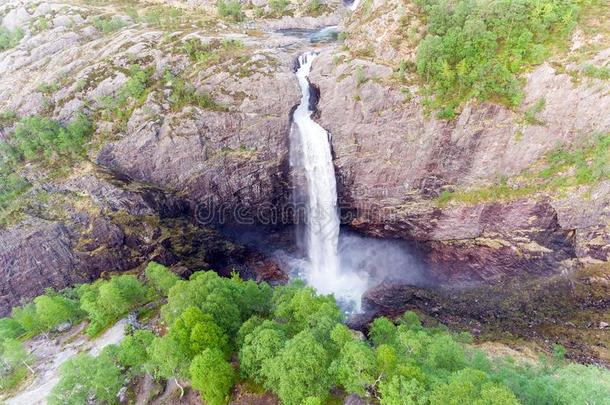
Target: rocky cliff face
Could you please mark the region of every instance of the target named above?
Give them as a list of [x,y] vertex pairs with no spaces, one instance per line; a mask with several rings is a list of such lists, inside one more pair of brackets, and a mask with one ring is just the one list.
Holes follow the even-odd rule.
[[[6,28],[23,30],[23,37],[15,47],[4,52],[0,61],[0,110],[14,112],[17,117],[40,115],[65,123],[80,111],[94,119],[96,130],[89,148],[89,162],[74,167],[69,177],[50,177],[44,167],[24,167],[23,174],[32,184],[15,219],[11,219],[0,234],[0,316],[22,300],[41,294],[45,287],[61,288],[100,277],[103,272],[129,270],[152,258],[168,264],[186,265],[190,270],[206,268],[210,262],[218,269],[236,266],[253,277],[258,270],[269,272],[268,262],[252,252],[239,248],[204,226],[220,223],[218,213],[225,215],[224,221],[235,221],[234,209],[241,206],[240,220],[248,220],[257,206],[278,204],[285,200],[289,189],[287,181],[288,136],[290,112],[301,96],[292,72],[293,45],[297,39],[259,33],[224,35],[224,23],[203,13],[152,6],[137,19],[122,12],[120,8],[62,5],[31,1],[21,3],[5,2],[0,8]],[[133,64],[149,74],[144,101],[117,101],[132,77]],[[15,125],[8,121],[0,131],[3,137],[11,134]],[[208,94],[213,103],[202,104],[195,94]],[[188,42],[200,47],[190,54],[183,49]],[[181,93],[176,84],[194,88]]]
[[[565,189],[524,192],[523,172],[535,170],[549,153],[558,147],[575,148],[600,134],[607,134],[610,129],[610,95],[607,81],[577,75],[584,64],[607,60],[609,52],[602,34],[587,39],[579,30],[574,36],[571,51],[554,57],[526,75],[524,104],[516,110],[493,104],[468,104],[454,121],[434,119],[434,113],[426,113],[419,91],[422,86],[416,80],[400,78],[397,71],[400,60],[414,61],[414,52],[402,42],[394,47],[392,38],[399,34],[401,16],[409,16],[409,8],[396,5],[395,12],[389,12],[390,3],[373,2],[346,21],[347,39],[342,49],[325,49],[316,61],[310,80],[320,89],[319,122],[331,132],[341,192],[340,199],[354,229],[373,235],[417,241],[426,254],[432,274],[442,282],[496,280],[504,276],[513,277],[525,273],[548,274],[573,265],[575,259],[608,261],[610,257],[610,181],[606,180]],[[458,193],[469,194],[467,201],[442,202],[442,197]],[[537,103],[542,103],[535,120],[523,118]],[[493,198],[498,183],[509,191]],[[367,45],[373,52],[366,57],[359,56]],[[582,54],[583,43],[592,44],[587,55]],[[566,61],[584,59],[588,61],[579,64]],[[609,171],[607,160],[602,170]],[[558,178],[571,173],[556,173]]]
[[[591,54],[581,53],[582,46],[603,43],[606,37],[592,38],[577,30],[572,48],[561,61],[551,60],[527,74],[524,105],[516,110],[493,104],[469,103],[455,121],[438,120],[425,113],[417,81],[396,79],[395,68],[400,60],[412,60],[415,51],[408,44],[392,45],[391,37],[400,27],[399,18],[411,10],[408,2],[368,2],[353,15],[332,2],[324,3],[323,15],[314,17],[295,4],[290,6],[292,16],[232,26],[210,15],[209,3],[182,12],[145,2],[137,14],[119,5],[65,5],[35,1],[0,2],[3,26],[10,29],[23,28],[24,36],[15,47],[0,53],[0,111],[14,111],[18,116],[41,115],[66,123],[80,110],[94,119],[96,126],[87,161],[72,168],[67,176],[54,177],[25,166],[22,173],[33,185],[20,215],[0,231],[0,316],[24,298],[35,296],[48,286],[62,287],[99,277],[103,272],[129,270],[150,259],[194,269],[212,263],[221,270],[251,262],[250,269],[268,271],[271,266],[259,256],[234,245],[204,226],[228,220],[243,222],[257,224],[256,210],[289,202],[288,143],[290,113],[301,97],[292,69],[294,57],[311,43],[274,33],[273,29],[292,27],[308,28],[341,22],[349,33],[346,43],[321,47],[311,78],[320,91],[317,119],[331,132],[342,208],[352,228],[370,235],[414,241],[423,251],[433,279],[446,283],[492,281],[532,273],[545,276],[583,262],[610,260],[610,181],[523,193],[523,172],[543,165],[544,156],[561,142],[571,148],[610,130],[610,99],[607,81],[575,76],[580,66],[562,63],[574,55],[597,63],[608,58],[608,50],[598,49]],[[132,83],[134,64],[148,73],[141,99],[118,103],[124,88]],[[476,189],[487,198],[442,201],[444,194],[456,195]],[[491,198],[482,192],[497,187],[499,178],[508,179],[501,198]],[[543,96],[545,102],[533,121],[523,117]],[[11,136],[15,124],[1,124],[0,139]],[[180,83],[194,86],[195,93],[181,93]],[[193,98],[194,94],[208,94],[213,102]],[[256,1],[245,12],[254,15]],[[178,7],[197,5],[175,2]],[[357,51],[369,47],[373,54]]]

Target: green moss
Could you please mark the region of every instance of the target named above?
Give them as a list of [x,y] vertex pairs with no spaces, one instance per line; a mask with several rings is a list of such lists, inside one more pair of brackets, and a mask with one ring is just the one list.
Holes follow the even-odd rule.
[[610,80],[610,67],[606,66],[600,67],[590,64],[584,65],[583,71],[584,76],[595,78],[602,80]]
[[498,183],[488,186],[451,191],[444,191],[435,199],[438,205],[443,206],[452,201],[470,204],[476,204],[484,202],[504,200],[511,200],[528,196],[539,192],[554,193],[560,192],[571,187],[582,185],[593,185],[610,178],[610,134],[604,135],[593,135],[586,144],[578,148],[570,149],[559,147],[550,152],[536,167],[535,171],[526,170],[519,176],[510,180],[504,179]]
[[171,105],[173,111],[180,111],[187,106],[193,106],[205,109],[220,111],[227,111],[227,108],[215,102],[215,101],[210,94],[202,91],[198,91],[195,87],[187,83],[182,79],[180,77],[174,76],[169,71],[165,73],[164,78],[167,84],[171,89],[171,93],[168,99]]
[[546,100],[542,96],[529,108],[525,111],[524,118],[524,123],[531,125],[544,125],[544,122],[537,118],[538,114],[543,111],[546,104]]

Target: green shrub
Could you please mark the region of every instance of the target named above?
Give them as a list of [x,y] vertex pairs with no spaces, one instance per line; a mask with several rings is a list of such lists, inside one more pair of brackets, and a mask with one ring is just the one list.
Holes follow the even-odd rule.
[[2,162],[12,167],[19,163],[35,160],[44,162],[48,164],[64,164],[82,158],[85,152],[84,145],[91,135],[93,129],[91,123],[85,115],[76,115],[78,116],[64,128],[58,122],[35,116],[22,118],[17,124],[15,130],[8,143],[2,150]]
[[10,49],[16,46],[20,42],[24,35],[24,32],[20,27],[13,31],[9,31],[0,24],[0,52]]
[[147,368],[155,377],[168,379],[173,378],[184,378],[188,376],[188,369],[192,359],[188,357],[190,351],[184,351],[177,340],[176,336],[172,334],[168,334],[162,337],[156,337],[151,343],[147,349],[148,361]]
[[14,339],[19,337],[25,333],[25,331],[17,321],[11,318],[6,317],[4,318],[0,318],[0,343],[7,339]]
[[132,375],[138,375],[144,372],[144,367],[148,360],[148,355],[147,350],[156,336],[151,332],[146,330],[138,330],[132,335],[126,336],[121,342],[118,348],[116,356],[119,364],[124,367],[129,369]]
[[50,95],[54,93],[60,89],[60,86],[58,82],[45,82],[37,86],[37,91],[46,95]]
[[283,347],[287,339],[285,334],[278,324],[268,321],[266,321],[247,334],[239,352],[240,370],[244,378],[249,378],[260,384],[264,382],[265,377],[263,373],[263,364],[274,357]]
[[102,280],[90,285],[84,285],[80,287],[79,292],[81,297],[80,302],[81,309],[86,312],[91,322],[87,330],[89,334],[94,335],[100,332],[105,328],[126,314],[132,309],[146,302],[148,298],[148,290],[132,275],[113,276],[109,281]]
[[241,4],[239,0],[218,0],[217,5],[217,10],[219,15],[224,18],[230,19],[236,22],[243,21],[245,17],[241,9]]
[[189,368],[191,380],[193,387],[200,392],[203,399],[210,405],[222,405],[228,402],[230,391],[233,386],[235,379],[235,373],[230,363],[224,358],[224,354],[219,350],[214,348],[208,348],[194,358]]
[[269,6],[275,16],[280,17],[284,15],[286,13],[289,2],[288,0],[269,0]]
[[343,345],[341,349],[339,359],[334,362],[333,367],[333,373],[336,377],[338,383],[345,388],[346,392],[356,394],[361,396],[365,396],[368,387],[373,386],[376,379],[379,375],[377,371],[375,355],[368,343],[352,340]]
[[538,114],[543,111],[546,103],[545,98],[541,97],[528,109],[525,111],[524,120],[527,124],[534,125],[542,125],[545,123],[536,117]]
[[7,338],[2,341],[0,339],[0,392],[7,392],[17,386],[27,377],[28,373],[31,369],[28,363],[31,359],[31,357],[24,348],[20,341],[13,338]]
[[312,396],[325,399],[333,383],[327,370],[330,364],[329,352],[316,339],[310,330],[304,330],[291,339],[287,341],[283,349],[272,359],[263,362],[262,373],[265,377],[265,387],[276,393],[282,402],[287,405],[299,405],[307,398]]
[[[154,263],[146,269],[149,282],[156,277],[158,290],[169,291],[167,302],[160,310],[167,332],[162,338],[149,331],[140,330],[127,337],[118,345],[107,346],[98,357],[83,354],[67,362],[60,371],[60,380],[49,398],[49,404],[117,403],[117,392],[133,378],[147,372],[158,378],[182,380],[187,378],[206,402],[213,405],[227,403],[237,378],[231,361],[238,361],[242,387],[261,386],[275,393],[285,405],[320,404],[338,392],[353,393],[366,397],[373,393],[382,405],[444,405],[448,404],[503,405],[529,404],[567,405],[584,403],[605,404],[610,396],[610,371],[597,367],[565,363],[561,347],[553,359],[541,360],[539,365],[517,363],[508,359],[492,359],[470,346],[472,336],[448,331],[444,326],[424,327],[415,312],[407,312],[394,323],[383,317],[375,319],[370,326],[369,339],[357,335],[343,324],[343,315],[332,296],[321,296],[298,282],[273,288],[235,277],[223,278],[212,272],[197,272],[188,280],[166,280],[167,269]],[[22,345],[15,338],[27,331],[47,328],[69,317],[66,307],[79,297],[93,325],[108,324],[149,297],[146,288],[131,274],[57,293],[49,293],[30,304],[13,309],[13,318],[0,318],[0,378],[0,388],[13,387],[26,376],[29,358]],[[570,154],[563,153],[553,157],[559,161],[570,158]]]
[[578,2],[566,0],[542,0],[534,2],[527,0],[485,0],[481,1],[465,0],[417,0],[418,4],[425,14],[427,23],[427,34],[418,46],[417,71],[426,82],[433,98],[430,107],[441,108],[440,116],[451,119],[463,102],[471,98],[481,101],[496,100],[511,106],[519,105],[523,96],[519,75],[527,67],[541,63],[547,52],[549,43],[563,41],[575,25],[579,10]]
[[168,99],[171,105],[173,111],[180,111],[187,106],[195,106],[203,109],[220,110],[227,110],[215,102],[211,95],[205,92],[200,92],[193,86],[187,83],[179,77],[173,75],[169,72],[166,71],[165,78],[171,89],[171,93]]
[[[0,223],[4,223],[11,213],[20,209],[19,198],[31,187],[30,183],[19,174],[22,163],[34,163],[40,168],[53,170],[49,174],[56,174],[85,157],[85,145],[93,133],[93,128],[91,123],[85,115],[79,114],[65,127],[54,121],[44,118],[35,116],[22,118],[17,122],[14,132],[4,141],[0,141],[0,209],[4,217],[0,217]],[[17,119],[15,113],[1,116],[2,121],[11,124]]]
[[0,211],[9,209],[7,208],[21,195],[31,187],[30,183],[22,177],[16,173],[3,171],[0,168]]
[[53,293],[39,296],[33,300],[36,308],[36,312],[37,322],[43,330],[49,331],[61,324],[67,322],[73,322],[77,320],[81,317],[81,313],[79,309],[79,303],[56,294]]
[[310,14],[314,15],[318,15],[320,13],[322,5],[321,0],[310,0],[307,7]]
[[153,26],[166,30],[178,30],[182,24],[189,23],[188,15],[181,8],[165,5],[146,8],[143,19],[145,22]]
[[422,383],[415,379],[409,379],[400,375],[393,375],[391,378],[387,378],[380,382],[379,388],[379,392],[381,396],[381,405],[411,405],[426,404],[427,402],[426,390]]
[[430,405],[455,405],[470,404],[483,405],[487,404],[502,405],[519,405],[519,402],[513,393],[506,388],[488,381],[489,377],[482,371],[467,368],[459,371],[452,375],[447,384],[442,384],[435,388],[430,395],[429,400]]
[[[182,48],[185,54],[187,54],[191,60],[206,66],[217,65],[225,62],[230,59],[240,56],[245,48],[244,44],[240,40],[232,39],[226,39],[220,40],[214,39],[207,42],[203,42],[197,38],[190,38],[183,42]],[[174,77],[169,75],[167,80],[170,80]]]
[[119,17],[113,16],[115,17],[104,17],[96,16],[92,18],[92,25],[101,32],[105,34],[111,33],[119,30],[127,25],[126,21]]
[[360,87],[360,86],[368,81],[368,78],[364,72],[362,66],[358,66],[356,70],[356,82],[358,87]]
[[12,310],[11,316],[20,326],[22,330],[26,333],[30,335],[34,335],[38,333],[42,330],[38,317],[36,313],[36,309],[35,304],[31,303],[20,307],[14,307]]
[[149,284],[160,294],[164,296],[167,296],[171,287],[173,287],[180,278],[175,274],[171,272],[168,268],[160,264],[154,262],[150,262],[145,269],[145,273]]
[[15,111],[10,110],[7,110],[0,112],[0,128],[8,127],[17,121],[18,117]]
[[60,369],[60,379],[47,399],[50,405],[80,405],[88,403],[89,399],[93,398],[100,402],[111,404],[118,404],[118,393],[124,383],[124,379],[113,352],[114,347],[108,345],[97,358],[87,354],[80,354],[64,363]]
[[600,67],[590,64],[588,64],[583,67],[583,72],[585,76],[596,78],[602,80],[610,80],[610,67],[606,66]]

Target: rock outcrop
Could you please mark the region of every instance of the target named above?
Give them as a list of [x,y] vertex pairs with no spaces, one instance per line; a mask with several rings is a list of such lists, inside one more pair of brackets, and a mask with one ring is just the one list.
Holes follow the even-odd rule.
[[[301,39],[257,32],[252,35],[223,33],[224,22],[211,22],[207,14],[194,11],[164,20],[135,19],[118,11],[92,6],[67,6],[34,1],[0,4],[4,25],[18,24],[25,37],[0,57],[0,109],[20,116],[41,115],[65,123],[81,111],[94,119],[96,130],[89,148],[89,162],[74,168],[68,178],[47,177],[44,167],[25,167],[23,175],[34,185],[25,195],[33,204],[25,205],[21,216],[0,233],[0,315],[5,315],[11,307],[43,292],[46,287],[62,288],[76,283],[94,280],[105,272],[130,270],[149,260],[186,267],[187,272],[211,267],[227,274],[235,267],[246,276],[265,279],[283,277],[273,263],[256,253],[228,241],[207,226],[232,221],[252,221],[258,207],[281,204],[288,198],[287,161],[290,112],[301,95],[292,71],[293,48]],[[123,90],[129,83],[133,64],[150,73],[146,98],[140,102],[119,101]],[[193,69],[195,55],[184,52],[185,42],[213,44],[211,50],[200,44],[201,57],[211,57],[214,63],[201,62]],[[192,93],[176,95],[168,72],[184,81]],[[199,105],[195,94],[209,94],[212,105]],[[10,122],[0,132],[8,137],[13,129]],[[44,193],[47,202],[37,202]],[[122,117],[120,110],[130,111]]]
[[[375,53],[367,58],[358,57],[358,50],[324,49],[314,64],[311,80],[320,90],[317,119],[331,134],[340,191],[340,203],[351,227],[374,236],[405,239],[417,242],[426,255],[432,276],[442,282],[490,281],[527,273],[546,275],[571,267],[576,261],[610,260],[610,180],[604,180],[591,185],[571,188],[569,192],[534,192],[509,198],[489,198],[467,203],[451,202],[444,204],[438,202],[440,196],[453,191],[492,188],[503,179],[511,179],[534,167],[559,145],[573,148],[610,131],[610,94],[607,82],[585,76],[574,82],[573,75],[582,65],[568,65],[562,72],[552,66],[553,61],[541,65],[526,75],[525,102],[516,110],[489,103],[469,103],[454,121],[439,120],[425,111],[418,82],[401,83],[391,65],[398,66],[399,57],[414,57],[408,50],[391,48],[391,34],[398,25],[385,20],[399,18],[379,11],[386,5],[375,3],[367,17],[349,21],[347,46],[355,47],[358,42],[373,41]],[[541,98],[545,102],[535,122],[529,122],[522,117]],[[609,51],[603,49],[592,56],[593,61],[602,59]],[[517,189],[520,185],[516,183],[508,186]]]

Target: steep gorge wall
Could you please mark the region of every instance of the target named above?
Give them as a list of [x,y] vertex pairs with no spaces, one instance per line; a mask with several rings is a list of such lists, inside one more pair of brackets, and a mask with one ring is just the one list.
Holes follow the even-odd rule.
[[[26,11],[32,20],[46,14],[53,23],[48,30],[28,32],[18,47],[2,53],[0,64],[0,108],[23,116],[40,114],[66,123],[80,108],[97,120],[88,160],[65,178],[40,179],[26,167],[23,172],[35,184],[29,194],[48,193],[60,202],[27,208],[24,220],[0,231],[0,313],[51,286],[59,288],[99,277],[103,272],[130,270],[151,259],[198,269],[213,261],[222,267],[249,255],[196,221],[210,209],[247,208],[240,213],[249,223],[258,207],[280,206],[291,198],[287,171],[289,115],[301,96],[291,66],[302,45],[284,37],[259,33],[226,35],[222,22],[200,29],[187,22],[174,26],[169,40],[161,28],[133,22],[117,32],[105,34],[93,27],[91,18],[106,9],[73,7],[49,8],[35,2]],[[335,45],[323,50],[315,62],[310,80],[320,89],[317,119],[332,135],[342,210],[352,216],[349,226],[368,235],[414,241],[425,254],[432,277],[445,283],[493,282],[526,274],[550,275],[581,262],[610,260],[610,181],[572,188],[562,193],[535,193],[517,198],[440,204],[437,198],[446,191],[495,186],[498,176],[515,176],[534,165],[561,142],[571,147],[610,129],[610,99],[607,82],[587,78],[575,84],[570,76],[547,62],[527,74],[525,105],[513,110],[494,104],[468,104],[455,121],[438,120],[425,114],[416,82],[404,87],[395,80],[394,68],[400,58],[410,55],[408,48],[393,49],[387,33],[378,31],[397,28],[393,22],[371,19],[360,27],[376,41],[374,57],[357,57]],[[154,85],[143,102],[132,109],[125,123],[105,116],[103,99],[115,97],[128,80],[130,64],[151,68]],[[197,65],[181,50],[185,40],[198,36],[201,40],[239,38],[245,49],[216,65]],[[168,100],[173,90],[163,74],[168,70],[176,74],[187,72],[187,80],[226,108],[214,110],[190,105],[175,109]],[[545,125],[524,123],[523,114],[543,96],[547,102],[537,117]],[[49,95],[39,85],[56,82],[60,87]],[[365,39],[353,35],[346,42],[350,47]],[[13,127],[0,128],[0,137],[8,136]],[[397,19],[392,13],[377,13],[384,19]],[[386,7],[393,2],[373,2],[373,7]],[[102,175],[96,166],[104,167],[112,176]],[[607,59],[607,49],[593,56]]]
[[[412,1],[365,2],[341,27],[347,31],[346,40],[335,48],[323,50],[314,67],[310,80],[320,89],[318,121],[331,132],[340,189],[340,200],[351,227],[374,236],[404,239],[416,242],[424,251],[433,276],[443,282],[491,281],[530,273],[546,275],[570,268],[575,264],[610,260],[610,156],[606,145],[601,180],[588,184],[521,192],[531,185],[527,175],[541,170],[549,153],[561,146],[567,150],[575,150],[610,132],[610,87],[607,81],[582,75],[584,65],[604,66],[609,54],[607,29],[586,33],[577,27],[568,48],[524,75],[524,102],[516,109],[496,104],[468,102],[454,121],[440,120],[423,105],[422,81],[407,71],[399,74],[401,62],[415,64],[416,56],[413,37],[422,37],[424,29]],[[574,175],[574,167],[553,174],[558,180]],[[441,198],[461,192],[472,197],[465,201]],[[525,117],[535,110],[535,119]],[[501,186],[503,193],[493,194]]]

